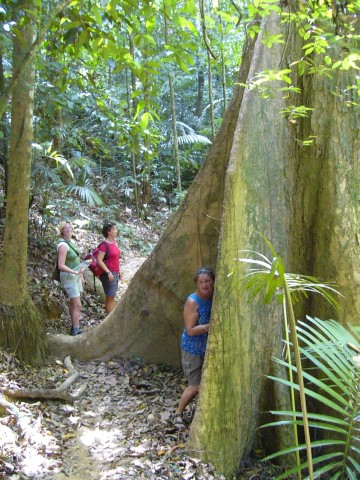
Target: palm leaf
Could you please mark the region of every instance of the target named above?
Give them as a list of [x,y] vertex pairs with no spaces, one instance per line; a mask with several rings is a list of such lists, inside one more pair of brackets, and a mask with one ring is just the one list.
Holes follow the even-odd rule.
[[[178,145],[181,146],[185,145],[204,144],[210,145],[212,142],[205,136],[197,133],[191,126],[180,121],[176,122],[178,132],[177,139]],[[171,136],[170,140],[164,144],[164,148],[173,148],[174,144],[174,138]]]
[[[304,343],[300,348],[301,355],[310,366],[303,371],[306,396],[315,399],[319,410],[329,412],[325,415],[314,412],[308,412],[309,426],[316,431],[316,436],[326,431],[326,438],[322,440],[311,441],[311,449],[319,448],[322,454],[316,456],[313,460],[313,464],[318,466],[314,472],[316,478],[325,473],[331,474],[330,478],[351,479],[357,478],[360,471],[359,457],[360,451],[360,368],[355,360],[354,351],[349,344],[360,350],[360,336],[357,330],[340,324],[334,320],[324,321],[317,318],[308,317],[309,324],[301,322],[297,328],[298,336]],[[282,416],[289,416],[289,420],[274,422],[263,426],[278,426],[289,424],[303,425],[303,412],[295,412],[296,421],[293,420],[294,412],[283,412],[272,412]],[[269,456],[264,460],[269,460],[281,455],[287,455],[293,451],[305,449],[305,445],[296,445]],[[287,478],[294,473],[304,470],[308,466],[306,462],[284,472],[278,479]],[[299,389],[298,383],[281,378],[269,377],[283,384],[289,385],[295,389]],[[310,373],[314,368],[319,374],[314,375]],[[287,365],[283,360],[275,359],[279,363]],[[291,367],[296,373],[296,366]]]
[[84,184],[86,185],[70,185],[65,188],[66,192],[76,195],[91,206],[102,205],[103,203],[101,198],[90,185]]
[[198,134],[194,132],[194,133],[190,134],[186,134],[178,136],[177,138],[179,146],[184,145],[190,145],[199,143],[202,144],[206,144],[210,145],[211,141],[206,137],[202,135]]
[[60,185],[63,183],[57,171],[49,166],[44,164],[39,163],[33,166],[32,165],[31,174],[32,178],[39,177],[45,182],[48,182],[55,185]]
[[[60,172],[63,171],[72,179],[74,179],[74,175],[72,169],[68,160],[61,154],[55,150],[53,150],[53,146],[52,141],[48,146],[36,144],[36,143],[32,144],[33,149],[34,153],[34,160],[33,164],[42,163],[50,168],[54,166],[56,170]],[[34,168],[33,171],[34,174]]]

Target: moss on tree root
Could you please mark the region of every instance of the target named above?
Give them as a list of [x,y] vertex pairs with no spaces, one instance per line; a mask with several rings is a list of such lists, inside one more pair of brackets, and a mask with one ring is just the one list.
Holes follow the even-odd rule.
[[11,351],[23,362],[33,365],[39,364],[44,358],[46,354],[45,339],[45,331],[41,316],[38,310],[29,297],[21,305],[15,306],[0,304],[0,346]]

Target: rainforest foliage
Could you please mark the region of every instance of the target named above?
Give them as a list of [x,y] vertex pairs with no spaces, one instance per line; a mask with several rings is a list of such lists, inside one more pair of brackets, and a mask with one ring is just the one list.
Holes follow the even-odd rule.
[[[113,187],[134,205],[139,215],[146,215],[146,207],[151,202],[158,202],[171,207],[177,205],[203,161],[209,145],[218,129],[236,80],[245,32],[254,37],[260,30],[258,20],[274,12],[281,14],[282,4],[269,0],[258,0],[254,2],[206,1],[115,1],[39,0],[25,1],[9,0],[0,7],[0,95],[1,124],[0,129],[0,216],[4,218],[10,127],[11,93],[23,67],[31,55],[35,55],[36,83],[33,117],[34,127],[30,204],[49,214],[57,206],[52,197],[54,191],[80,196],[84,201],[97,205],[107,201],[106,189]],[[297,90],[291,83],[290,70],[296,67],[300,74],[322,73],[329,76],[334,68],[358,68],[359,54],[344,45],[344,37],[354,36],[358,16],[359,2],[331,2],[319,1],[301,5],[300,9],[283,13],[283,22],[297,22],[299,34],[306,40],[303,57],[287,69],[258,72],[248,87],[260,89],[263,95],[270,95],[276,80],[280,81],[285,94]],[[11,74],[13,37],[22,35],[21,30],[27,22],[32,22],[36,33],[27,58],[15,73]],[[290,107],[282,113],[295,123],[298,117],[307,115],[309,106]],[[269,48],[278,43],[286,44],[286,38],[265,33],[263,41]],[[345,52],[342,59],[333,60],[333,50],[343,47]],[[313,54],[323,54],[322,65],[314,65]],[[324,18],[330,28],[324,29]]]

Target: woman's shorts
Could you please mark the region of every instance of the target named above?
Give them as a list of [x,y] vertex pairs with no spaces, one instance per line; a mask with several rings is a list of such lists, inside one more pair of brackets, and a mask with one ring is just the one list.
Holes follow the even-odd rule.
[[200,385],[201,376],[204,357],[198,355],[194,355],[181,349],[181,355],[182,363],[184,374],[190,386],[191,385]]
[[60,271],[60,281],[61,285],[65,291],[69,299],[80,297],[80,295],[83,290],[81,275],[76,275],[66,272]]
[[114,277],[113,281],[109,281],[108,275],[105,271],[100,277],[104,291],[106,296],[111,297],[115,297],[118,287],[119,273],[117,272],[112,272],[112,273]]

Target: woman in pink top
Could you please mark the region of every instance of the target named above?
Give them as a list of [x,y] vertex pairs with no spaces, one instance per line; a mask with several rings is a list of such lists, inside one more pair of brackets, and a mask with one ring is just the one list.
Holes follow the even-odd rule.
[[97,262],[104,272],[100,277],[106,297],[105,306],[106,312],[109,314],[116,306],[115,298],[117,290],[120,273],[120,266],[119,262],[120,258],[120,251],[115,240],[117,235],[117,227],[115,223],[106,223],[103,227],[102,232],[105,240],[99,247],[100,250],[97,257]]

